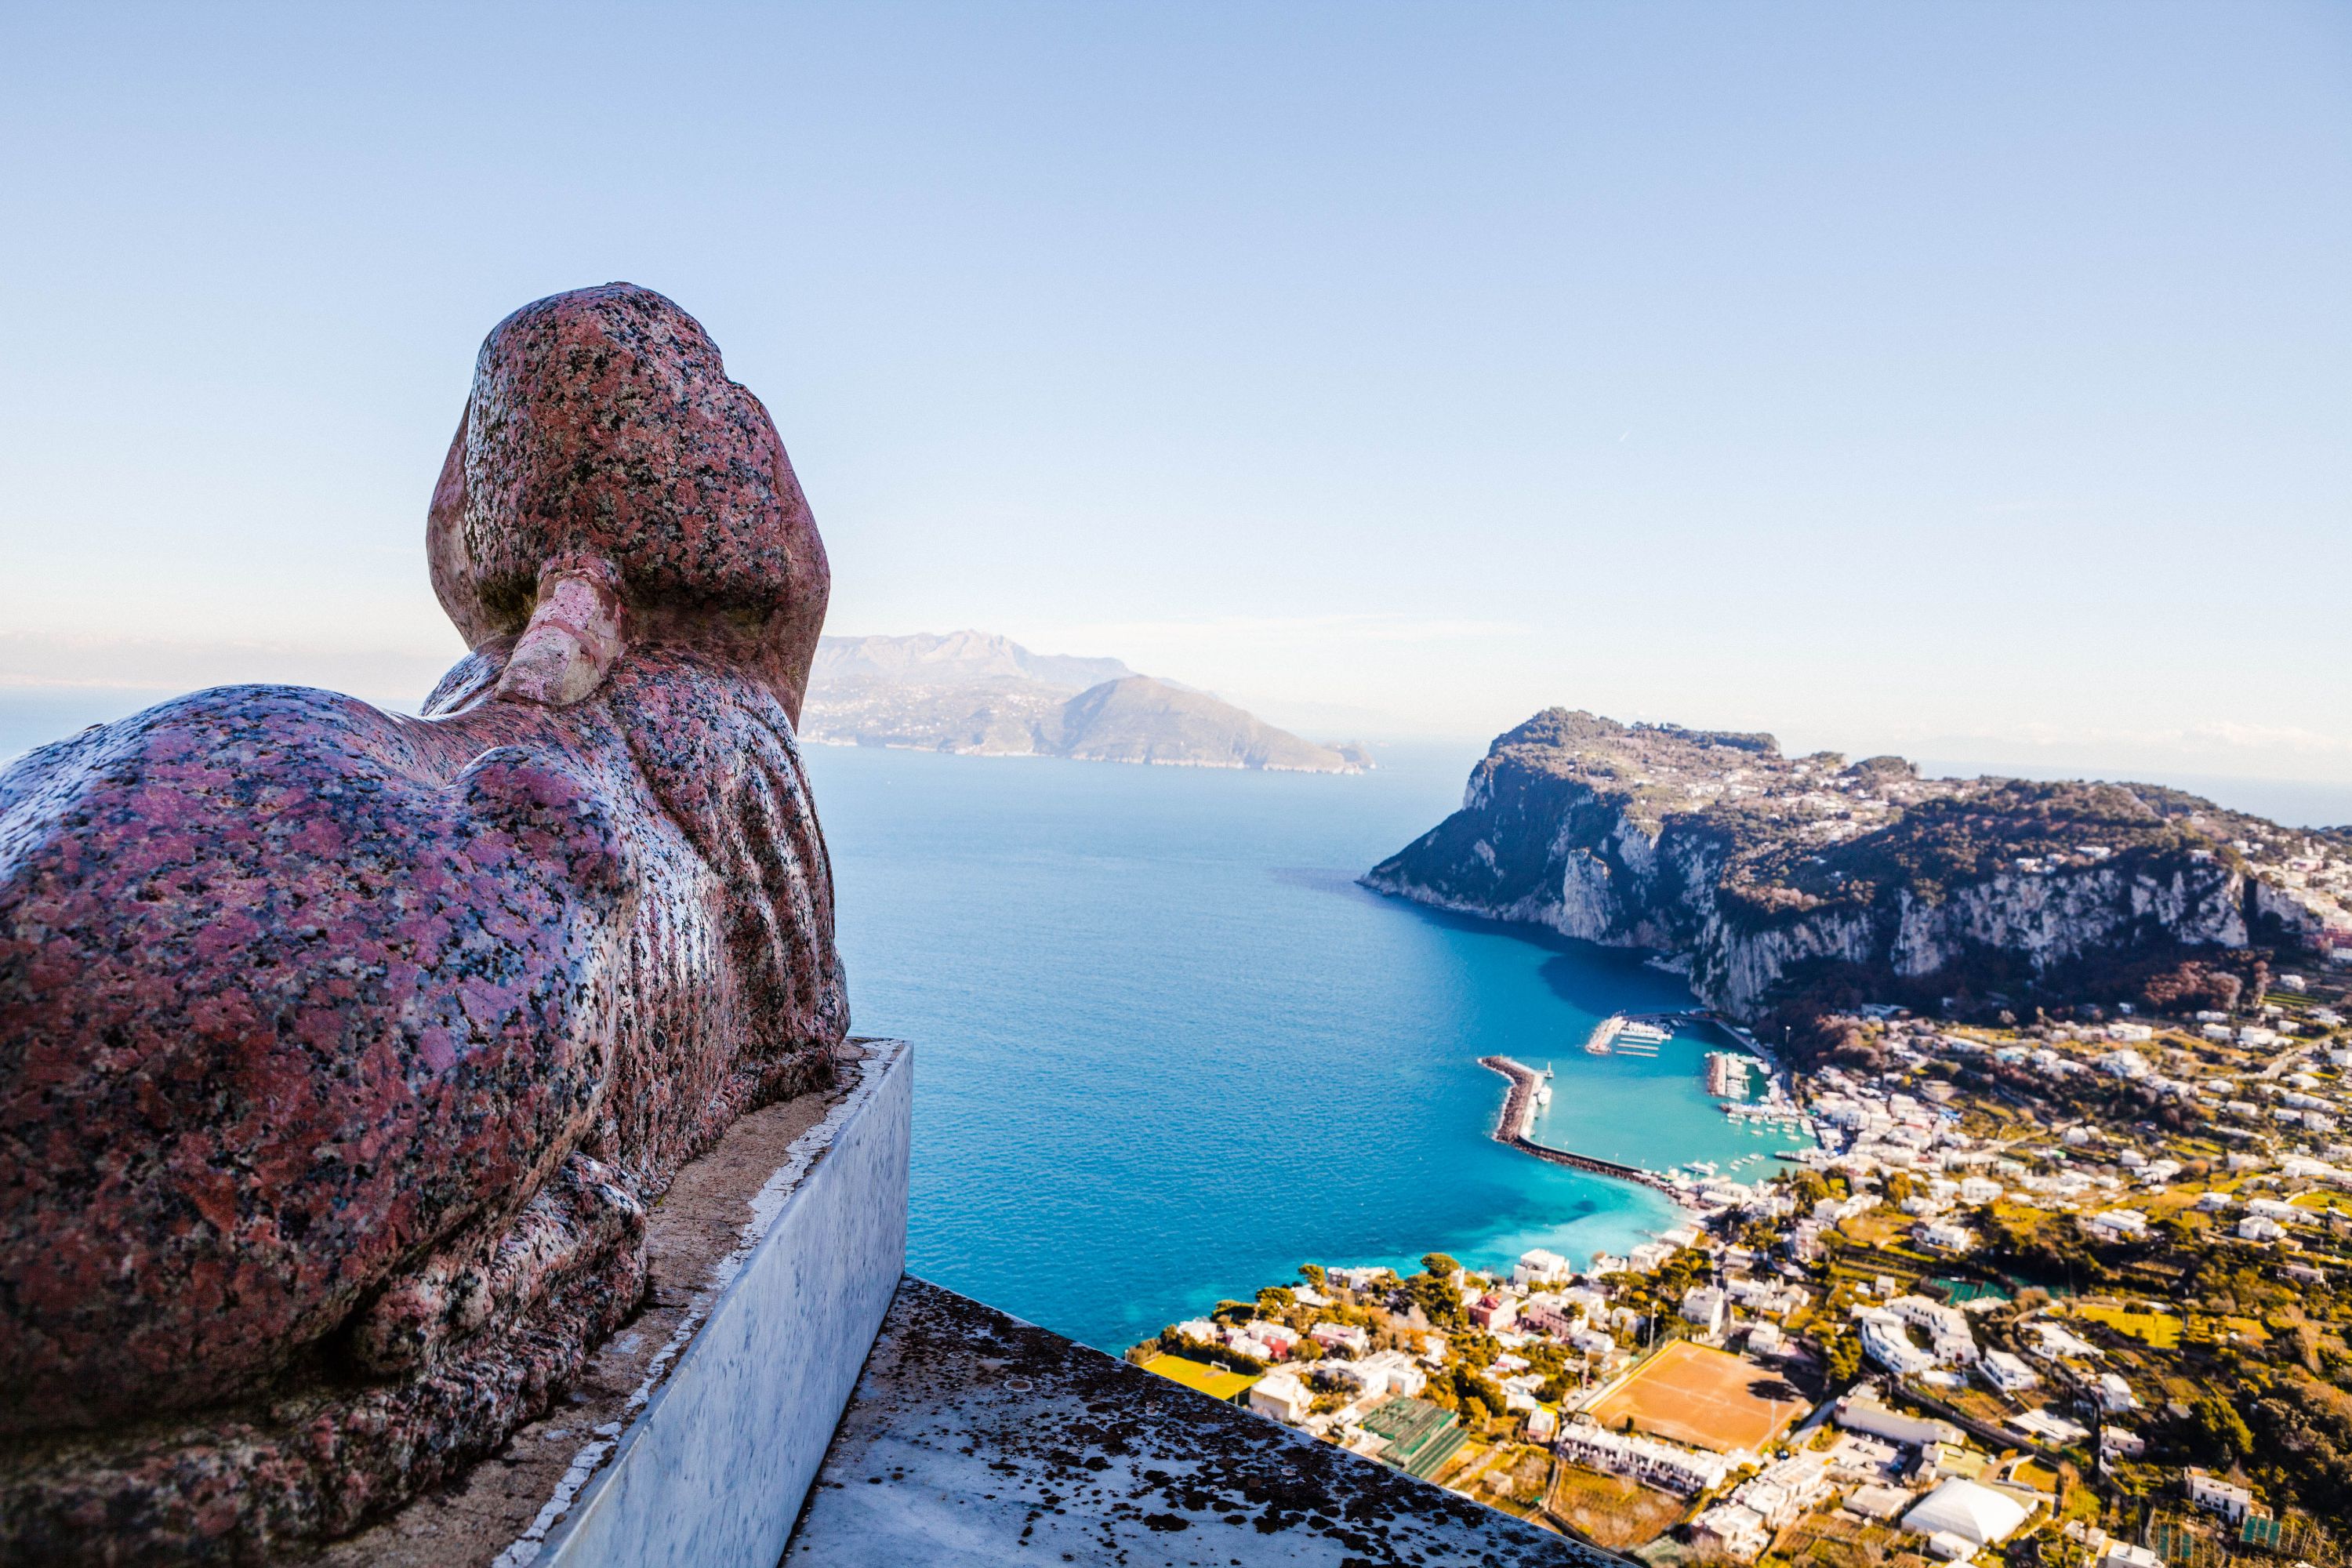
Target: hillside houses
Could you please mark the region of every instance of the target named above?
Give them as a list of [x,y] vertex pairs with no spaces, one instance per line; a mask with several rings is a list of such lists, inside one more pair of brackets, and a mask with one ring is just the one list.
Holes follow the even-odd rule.
[[[2352,1337],[2352,1142],[2340,1129],[2352,1110],[2352,1005],[2330,991],[2331,1006],[2250,996],[2216,1017],[2049,1016],[2011,1027],[1930,1022],[1885,1007],[1868,1019],[1867,1045],[1795,1079],[1791,1092],[1820,1133],[1819,1146],[1790,1149],[1784,1177],[1680,1179],[1673,1192],[1689,1217],[1583,1262],[1546,1247],[1443,1279],[1332,1268],[1295,1310],[1230,1304],[1169,1331],[1233,1355],[1265,1347],[1268,1392],[1252,1404],[1343,1443],[1382,1398],[1412,1397],[1455,1412],[1472,1454],[1542,1445],[1566,1468],[1628,1478],[1684,1503],[1682,1542],[1730,1560],[1803,1561],[1804,1530],[1926,1554],[2058,1528],[2046,1505],[2055,1476],[2071,1464],[2088,1498],[2161,1496],[2195,1513],[2182,1470],[2200,1459],[2212,1395],[2255,1428],[2292,1379],[2332,1378]],[[1677,1354],[1729,1357],[1747,1358],[1734,1388],[1767,1386],[1780,1373],[1810,1393],[1830,1371],[1831,1427],[1797,1444],[1734,1442],[1710,1399],[1675,1415],[1654,1404],[1625,1431],[1626,1392]],[[2209,1462],[2210,1495],[2244,1497],[2242,1522],[2295,1506],[2259,1449],[2238,1479]],[[2274,1383],[2261,1406],[2213,1384],[2215,1365]],[[1783,1454],[1818,1467],[1819,1491],[1774,1492]],[[2116,1506],[2096,1522],[2137,1531]]]

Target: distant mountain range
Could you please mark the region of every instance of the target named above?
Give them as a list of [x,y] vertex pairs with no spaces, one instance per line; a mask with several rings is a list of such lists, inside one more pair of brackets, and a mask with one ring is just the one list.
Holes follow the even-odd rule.
[[967,630],[947,635],[821,638],[800,733],[808,741],[996,755],[1040,755],[1121,763],[1323,773],[1355,773],[1372,765],[1360,745],[1318,746],[1208,694],[1135,672],[1120,659],[1036,654],[1004,637]]

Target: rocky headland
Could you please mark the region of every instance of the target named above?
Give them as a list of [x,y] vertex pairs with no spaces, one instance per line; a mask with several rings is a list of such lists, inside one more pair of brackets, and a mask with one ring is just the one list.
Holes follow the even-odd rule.
[[1360,746],[1318,746],[1206,693],[1137,673],[1117,658],[1038,655],[1003,637],[966,630],[944,636],[825,637],[819,645],[802,733],[803,740],[989,755],[1033,755],[1135,763],[1339,773],[1360,772],[1371,763]]
[[2130,999],[2153,988],[2159,1002],[2208,987],[2223,1005],[2250,979],[2265,939],[2289,930],[2306,935],[2342,920],[2352,832],[2303,833],[2159,785],[1924,778],[1900,757],[1784,756],[1773,737],[1622,723],[1552,708],[1498,738],[1471,774],[1461,809],[1362,879],[1374,889],[1457,910],[1542,926],[1575,939],[1668,952],[1704,1002],[1751,1023],[1796,998],[2025,1008]]

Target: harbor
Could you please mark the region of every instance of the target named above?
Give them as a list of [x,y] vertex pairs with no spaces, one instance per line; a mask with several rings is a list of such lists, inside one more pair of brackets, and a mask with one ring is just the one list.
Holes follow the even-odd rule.
[[1509,1085],[1494,1135],[1498,1142],[1550,1163],[1594,1173],[1644,1184],[1672,1195],[1678,1190],[1675,1178],[1645,1168],[1538,1143],[1528,1133],[1537,1110],[1550,1096],[1549,1072],[1540,1073],[1508,1057],[1496,1055],[1480,1058],[1478,1064],[1507,1079]]
[[[1615,1012],[1596,1021],[1584,1041],[1585,1055],[1619,1060],[1640,1077],[1679,1076],[1674,1063],[1659,1060],[1663,1047],[1685,1031],[1723,1042],[1721,1048],[1706,1050],[1696,1066],[1706,1099],[1730,1128],[1754,1140],[1793,1134],[1810,1143],[1814,1129],[1795,1100],[1786,1076],[1771,1055],[1748,1031],[1714,1012],[1697,1008]],[[1801,1151],[1726,1152],[1716,1159],[1695,1159],[1668,1171],[1563,1145],[1580,1138],[1538,1137],[1538,1127],[1549,1124],[1553,1089],[1552,1069],[1537,1069],[1504,1054],[1479,1058],[1482,1065],[1509,1079],[1511,1086],[1494,1132],[1498,1142],[1552,1163],[1646,1185],[1686,1200],[1696,1184],[1783,1161],[1802,1163]]]

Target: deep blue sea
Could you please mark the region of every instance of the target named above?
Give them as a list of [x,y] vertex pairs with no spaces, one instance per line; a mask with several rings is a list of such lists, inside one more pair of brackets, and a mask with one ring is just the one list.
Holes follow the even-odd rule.
[[1431,1249],[1497,1265],[1538,1244],[1578,1257],[1634,1243],[1674,1221],[1661,1194],[1543,1163],[1491,1141],[1506,1083],[1475,1062],[1492,1051],[1557,1068],[1547,1141],[1656,1167],[1785,1147],[1732,1127],[1702,1091],[1699,1042],[1676,1040],[1654,1059],[1588,1057],[1581,1045],[1597,1018],[1615,1009],[1690,1005],[1680,984],[1622,953],[1554,943],[1368,893],[1352,879],[1455,806],[1475,751],[1394,752],[1369,776],[1330,777],[812,747],[807,754],[832,853],[856,1029],[917,1042],[910,1268],[941,1283],[1113,1352],[1224,1298],[1291,1279],[1300,1262],[1411,1264]]

